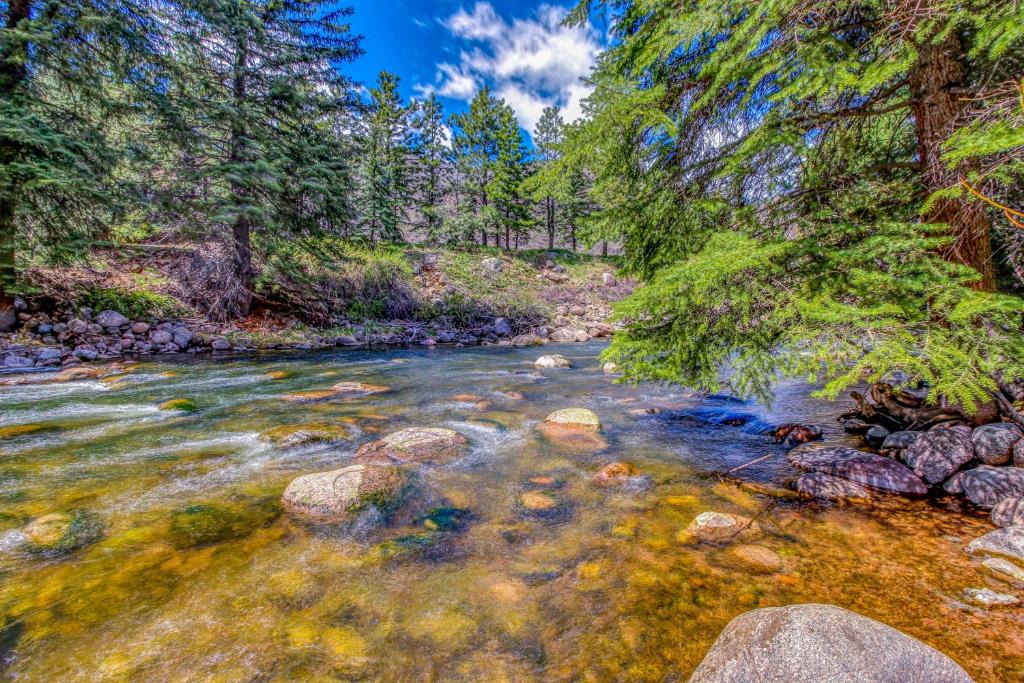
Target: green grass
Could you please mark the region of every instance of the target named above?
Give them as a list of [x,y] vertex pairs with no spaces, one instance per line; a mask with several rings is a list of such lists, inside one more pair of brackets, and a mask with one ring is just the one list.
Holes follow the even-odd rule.
[[169,317],[183,313],[183,308],[177,300],[172,297],[143,288],[137,289],[95,287],[84,292],[78,298],[78,306],[89,307],[95,311],[114,310],[130,318]]

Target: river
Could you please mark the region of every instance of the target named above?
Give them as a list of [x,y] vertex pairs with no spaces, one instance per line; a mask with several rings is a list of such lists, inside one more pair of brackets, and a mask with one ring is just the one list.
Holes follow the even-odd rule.
[[[409,349],[211,359],[172,358],[144,361],[106,379],[0,387],[0,429],[23,426],[0,441],[0,678],[29,681],[209,680],[574,681],[685,681],[730,618],[753,608],[808,602],[833,603],[881,620],[951,655],[979,681],[1017,680],[1024,668],[1024,630],[1017,610],[985,612],[962,604],[963,588],[987,585],[982,569],[962,549],[967,541],[993,528],[984,515],[960,511],[954,500],[883,500],[871,506],[829,506],[776,499],[714,475],[763,455],[777,454],[742,474],[759,485],[779,485],[792,474],[779,447],[750,424],[796,421],[821,424],[828,438],[844,440],[834,418],[847,404],[816,400],[804,384],[783,384],[771,409],[668,388],[619,384],[600,370],[598,344],[538,348]],[[279,500],[288,482],[303,474],[345,466],[360,443],[411,425],[449,427],[470,438],[470,454],[447,466],[421,468],[418,476],[444,518],[440,532],[425,533],[422,519],[352,530],[305,524],[282,511]],[[755,542],[782,558],[778,572],[749,566],[731,548],[690,543],[680,534],[698,513],[711,510],[756,516],[763,532]],[[98,530],[94,541],[65,555],[27,551],[21,531],[34,517],[71,510],[85,515]],[[591,408],[602,420],[601,441],[586,449],[566,449],[536,430],[547,413],[566,407]],[[268,428],[303,423],[342,425],[350,432],[345,441],[284,448],[258,438]],[[388,386],[390,391],[354,399],[295,402],[288,395],[326,388],[345,380]],[[599,487],[589,477],[611,461],[630,461],[647,475],[646,486]],[[516,504],[524,492],[538,488],[557,503],[542,515]],[[574,361],[572,370],[534,370],[536,356],[558,351]],[[746,428],[703,422],[717,410],[753,415]],[[160,403],[179,397],[195,401],[194,412],[160,410]]]

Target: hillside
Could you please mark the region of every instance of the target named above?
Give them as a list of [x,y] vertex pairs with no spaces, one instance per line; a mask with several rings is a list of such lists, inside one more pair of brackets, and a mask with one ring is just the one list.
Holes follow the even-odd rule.
[[103,358],[164,353],[401,344],[539,344],[545,341],[580,341],[610,335],[611,304],[632,291],[633,281],[616,278],[614,260],[562,251],[525,251],[509,254],[496,249],[453,250],[407,245],[366,248],[339,241],[320,239],[277,252],[260,264],[252,314],[245,318],[228,320],[221,314],[217,276],[206,268],[215,261],[201,245],[141,245],[94,251],[84,266],[36,269],[27,274],[33,294],[17,301],[20,329],[0,338],[4,367],[10,369],[63,365]]

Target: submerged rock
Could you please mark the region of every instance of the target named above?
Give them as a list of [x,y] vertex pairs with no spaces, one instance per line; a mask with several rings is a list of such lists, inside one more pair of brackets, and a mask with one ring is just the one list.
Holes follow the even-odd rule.
[[177,510],[173,513],[169,529],[169,534],[172,545],[179,548],[184,548],[218,543],[247,535],[248,530],[237,513],[223,506],[211,504],[194,504]]
[[971,437],[974,445],[974,451],[977,458],[986,464],[995,466],[1007,464],[1011,460],[1015,443],[1021,439],[1021,431],[1016,425],[1005,423],[995,423],[982,426],[974,430]]
[[934,429],[921,435],[903,452],[903,459],[907,464],[922,480],[932,485],[941,483],[974,458],[974,446],[969,428],[954,427],[946,429]]
[[178,398],[165,401],[159,405],[159,410],[170,411],[193,412],[198,408],[192,399],[184,398]]
[[1024,497],[1005,498],[994,506],[991,513],[991,518],[994,524],[999,527],[1024,526]]
[[836,476],[875,488],[911,495],[924,495],[927,491],[927,487],[916,474],[903,465],[889,458],[856,450],[848,447],[824,444],[805,444],[794,449],[786,455],[789,462],[799,468]]
[[73,367],[59,371],[48,380],[51,382],[63,382],[78,381],[90,379],[98,379],[107,374],[103,369],[95,367]]
[[965,472],[960,479],[964,492],[973,503],[981,507],[992,508],[1005,498],[1024,497],[1024,468],[1012,467],[994,467],[983,465]]
[[762,546],[750,544],[742,544],[729,549],[728,558],[746,569],[757,572],[766,573],[773,573],[781,570],[784,564],[782,559],[777,553],[770,549]]
[[556,354],[554,355],[546,355],[539,358],[535,361],[534,365],[539,368],[572,368],[573,366],[570,360],[561,355]]
[[50,513],[35,519],[22,529],[26,547],[29,552],[47,554],[62,554],[71,552],[99,540],[103,534],[103,525],[95,514],[85,510],[76,510],[69,512]]
[[787,423],[776,428],[772,434],[777,443],[781,443],[788,447],[794,447],[806,443],[822,439],[822,431],[820,427],[809,425],[805,425],[794,423]]
[[603,467],[599,472],[592,476],[591,480],[596,484],[600,486],[618,486],[630,484],[633,481],[643,479],[643,474],[639,469],[630,463],[622,462],[614,462]]
[[770,681],[774,683],[813,683],[829,681],[849,683],[970,683],[972,679],[955,661],[920,641],[875,620],[833,605],[806,604],[753,610],[733,619],[723,631],[691,678],[689,683],[749,683],[753,681]]
[[390,392],[390,387],[375,385],[359,382],[346,381],[334,385],[331,389],[337,396],[348,397],[363,396],[373,394]]
[[1024,584],[1024,568],[1023,568],[1004,558],[998,557],[991,557],[984,560],[982,564],[984,567],[1001,579],[1019,584]]
[[863,486],[850,480],[819,472],[811,472],[802,475],[796,479],[794,486],[797,492],[804,496],[834,501],[859,500],[869,500],[871,496],[869,491]]
[[1024,526],[1015,526],[996,530],[988,533],[971,541],[966,548],[968,553],[973,554],[1008,558],[1020,562],[1024,562]]
[[386,514],[398,507],[410,482],[409,474],[400,468],[389,466],[358,464],[337,470],[301,476],[291,482],[283,493],[282,502],[285,508],[295,514],[315,521],[332,523],[352,521],[362,513],[373,507]]
[[389,463],[445,464],[464,456],[469,447],[469,440],[459,432],[444,428],[409,428],[392,433],[378,440],[362,445],[356,453],[358,462]]
[[760,531],[759,525],[751,519],[743,516],[734,514],[709,511],[699,514],[688,526],[681,540],[687,540],[686,537],[700,541],[718,543],[731,540],[742,534],[754,535]]
[[964,596],[968,601],[986,608],[1001,607],[1013,607],[1021,604],[1021,600],[1015,596],[997,592],[987,588],[969,588],[964,590]]
[[306,445],[313,443],[322,443],[347,440],[352,436],[347,427],[339,425],[317,424],[299,424],[297,425],[285,425],[272,428],[259,434],[259,439],[273,444],[280,447],[292,447]]

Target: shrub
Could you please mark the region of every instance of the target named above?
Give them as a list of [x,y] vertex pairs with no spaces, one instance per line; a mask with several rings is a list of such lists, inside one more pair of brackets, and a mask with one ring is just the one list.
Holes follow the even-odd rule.
[[173,316],[181,313],[181,307],[172,297],[144,289],[134,289],[94,287],[83,293],[78,299],[78,305],[89,307],[96,311],[114,310],[130,318],[165,317]]

